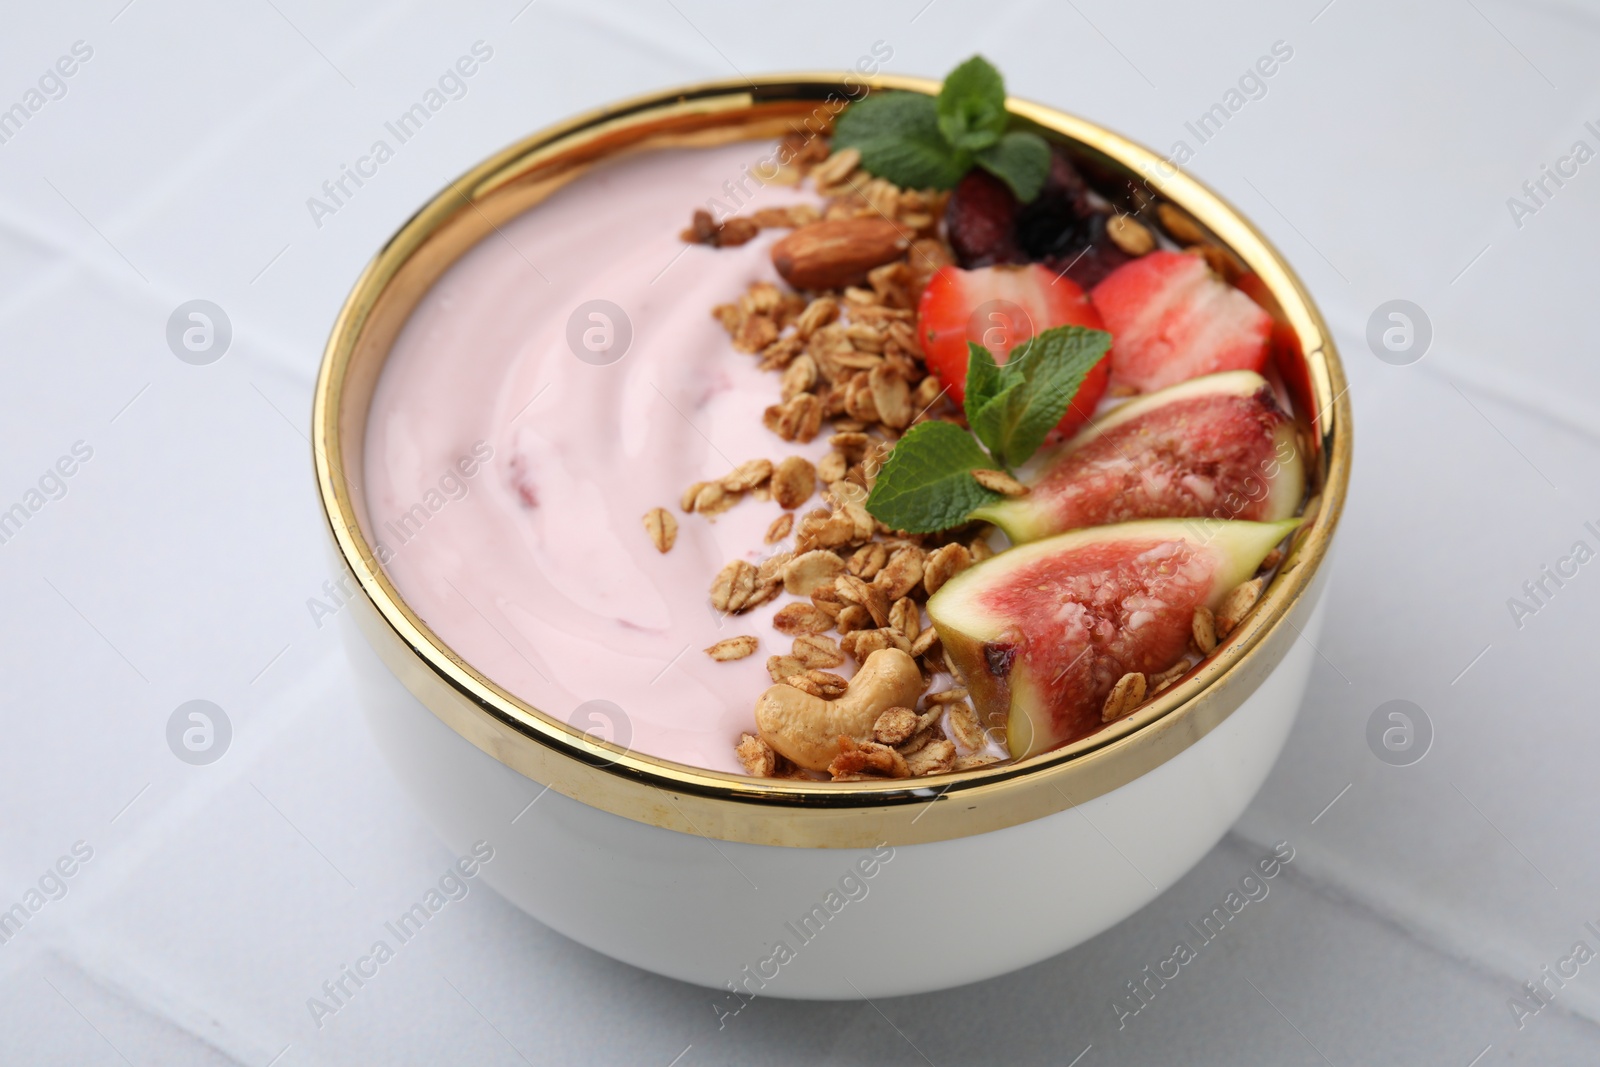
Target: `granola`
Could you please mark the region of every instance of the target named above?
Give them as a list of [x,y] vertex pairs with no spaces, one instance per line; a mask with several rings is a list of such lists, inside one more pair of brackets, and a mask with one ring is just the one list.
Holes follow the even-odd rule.
[[671,550],[675,542],[678,530],[677,520],[670,513],[659,506],[648,511],[643,518],[643,524],[653,545],[663,554]]
[[[915,298],[933,271],[955,260],[937,225],[949,193],[901,188],[861,174],[855,149],[830,152],[824,139],[786,142],[786,155],[824,199],[820,208],[767,209],[716,225],[697,216],[683,239],[717,246],[745,240],[748,229],[785,228],[797,232],[773,257],[787,278],[813,282],[803,297],[758,280],[737,299],[712,310],[737,349],[777,376],[777,400],[764,412],[763,423],[781,442],[813,442],[831,423],[830,450],[816,465],[802,456],[748,461],[717,481],[692,485],[683,493],[682,510],[711,519],[760,491],[785,510],[768,528],[765,543],[778,545],[792,538],[793,552],[776,572],[783,592],[795,597],[772,617],[774,631],[793,638],[792,654],[768,657],[768,674],[775,681],[824,698],[842,693],[846,680],[825,668],[864,663],[876,651],[893,648],[922,659],[924,688],[948,674],[922,605],[944,582],[974,561],[969,544],[948,537],[904,535],[884,528],[865,511],[864,501],[889,450],[908,427],[933,418],[961,418],[925,365],[915,329]],[[928,711],[892,708],[875,738],[843,741],[829,770],[839,779],[948,772],[958,759],[997,758],[969,706],[955,728],[963,751],[945,736],[939,724],[950,701],[964,699],[964,690],[946,686],[928,698]],[[727,563],[711,586],[711,605],[722,613],[741,614],[776,595],[754,564],[740,558]],[[740,743],[740,757],[752,774],[777,773],[747,738]],[[979,477],[1018,493],[1014,480],[995,470]],[[800,512],[821,483],[824,506]],[[821,219],[837,225],[834,230],[802,229]]]
[[[822,701],[841,700],[850,682],[832,668],[862,668],[877,654],[891,649],[910,657],[921,677],[922,698],[881,712],[869,731],[831,741],[827,773],[839,781],[913,777],[977,768],[1006,758],[1003,724],[984,724],[926,615],[925,602],[958,574],[995,554],[986,527],[916,535],[888,529],[864,507],[891,448],[909,428],[936,418],[965,426],[963,414],[928,367],[916,324],[916,299],[934,272],[957,259],[940,225],[949,193],[902,188],[862,172],[855,148],[830,152],[825,138],[787,141],[785,183],[809,179],[822,204],[764,209],[714,225],[697,215],[683,239],[715,245],[738,243],[760,229],[790,230],[773,249],[773,261],[793,292],[761,280],[712,312],[734,346],[774,376],[774,401],[761,416],[774,441],[804,445],[825,437],[829,449],[814,461],[800,455],[744,461],[722,478],[686,487],[681,509],[712,520],[748,496],[773,501],[784,511],[767,529],[763,543],[782,549],[759,566],[741,558],[727,562],[711,586],[712,606],[731,615],[748,611],[782,593],[794,598],[770,617],[773,631],[792,639],[792,649],[765,661],[771,681]],[[1124,673],[1105,699],[1099,718],[1108,723],[1124,718],[1189,671],[1193,652],[1162,673]],[[1211,652],[1259,598],[1264,579],[1256,578],[1233,591],[1214,615],[1202,605],[1192,619],[1193,646],[1203,656]],[[1111,214],[1104,223],[1108,242],[1127,256],[1143,256],[1157,247],[1157,233],[1133,215]],[[737,754],[749,773],[766,776],[802,773],[753,735],[743,736]],[[1218,251],[1193,219],[1163,203],[1161,230],[1203,257]],[[980,485],[1009,499],[1025,498],[1031,489],[1006,469],[977,469],[971,475]],[[707,650],[715,658],[752,655],[756,646],[734,637]],[[646,520],[654,540],[659,519],[657,508]],[[821,489],[820,506],[806,507]]]
[[712,659],[721,662],[735,660],[747,657],[755,652],[760,645],[756,636],[742,635],[719,641],[704,650]]

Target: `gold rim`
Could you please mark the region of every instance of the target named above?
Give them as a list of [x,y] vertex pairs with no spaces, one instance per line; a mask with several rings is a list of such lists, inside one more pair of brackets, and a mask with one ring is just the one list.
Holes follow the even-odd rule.
[[843,101],[869,88],[937,93],[938,83],[922,79],[818,73],[710,83],[642,97],[572,119],[513,145],[460,177],[413,216],[366,267],[340,312],[324,353],[313,405],[313,455],[321,500],[340,557],[361,590],[352,613],[379,655],[405,686],[451,728],[505,765],[585,804],[643,823],[722,840],[787,846],[850,848],[935,841],[1003,828],[1056,812],[1115,789],[1178,754],[1226,719],[1282,660],[1304,626],[1322,582],[1322,566],[1345,498],[1351,456],[1350,411],[1342,367],[1320,315],[1294,273],[1259,232],[1220,198],[1151,152],[1088,121],[1028,101],[1009,100],[1012,113],[1114,175],[1134,177],[1143,189],[1186,210],[1261,280],[1263,301],[1301,352],[1300,415],[1311,419],[1316,510],[1257,609],[1193,675],[1165,691],[1135,715],[1072,745],[1024,761],[929,779],[856,784],[770,780],[713,772],[621,749],[580,732],[511,695],[465,663],[409,609],[375,560],[360,483],[367,406],[387,351],[414,305],[450,264],[497,225],[533,206],[598,162],[641,150],[771,137],[827,121]]

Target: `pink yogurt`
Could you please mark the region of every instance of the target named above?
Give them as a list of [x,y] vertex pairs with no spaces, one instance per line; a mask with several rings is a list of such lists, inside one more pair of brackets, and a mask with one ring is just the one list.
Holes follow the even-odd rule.
[[[729,559],[757,561],[788,546],[762,544],[778,505],[749,498],[714,520],[681,513],[678,497],[694,481],[717,479],[748,458],[826,454],[825,437],[803,446],[783,442],[761,425],[762,411],[778,399],[778,376],[757,370],[757,358],[735,351],[710,308],[736,299],[753,280],[779,281],[768,256],[775,230],[734,249],[685,244],[678,236],[693,210],[743,184],[738,212],[801,200],[795,188],[761,187],[743,173],[774,146],[751,142],[724,147],[651,152],[598,168],[480,242],[446,272],[419,303],[393,347],[374,396],[365,445],[367,502],[375,536],[388,549],[387,572],[408,603],[450,648],[491,680],[545,713],[654,756],[714,770],[742,772],[732,750],[741,732],[753,730],[754,701],[770,683],[764,660],[789,648],[769,624],[786,595],[743,616],[720,618],[709,604],[709,582]],[[578,357],[567,337],[575,309],[599,299],[623,309],[632,341],[613,363],[622,324],[578,314]],[[640,521],[653,506],[667,507],[681,523],[675,548],[657,553]],[[758,636],[760,651],[742,661],[713,662],[702,649],[739,633]],[[622,712],[611,733],[602,725],[616,714],[583,707],[599,699]]]

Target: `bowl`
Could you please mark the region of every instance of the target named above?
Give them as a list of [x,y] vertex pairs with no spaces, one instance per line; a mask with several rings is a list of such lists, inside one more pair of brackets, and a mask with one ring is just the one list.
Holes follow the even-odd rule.
[[314,468],[338,566],[357,591],[340,617],[369,726],[386,760],[437,832],[495,890],[542,923],[595,950],[653,972],[720,990],[718,1013],[734,1013],[754,995],[820,999],[888,996],[947,988],[1007,972],[1068,949],[1130,915],[1175,882],[1216,843],[1257,791],[1286,741],[1310,675],[1331,542],[1347,489],[1351,451],[1349,400],[1340,363],[1322,319],[1292,271],[1255,228],[1220,198],[1155,154],[1091,122],[1024,100],[1008,102],[1017,121],[1067,146],[1092,184],[1116,205],[1198,229],[1215,261],[1274,316],[1274,364],[1307,430],[1312,499],[1286,559],[1255,609],[1201,666],[1127,718],[1071,745],[1024,760],[928,779],[844,783],[757,779],[679,764],[621,747],[519,700],[453,652],[404,601],[379,564],[361,485],[367,411],[387,353],[415,303],[456,259],[502,224],[603,163],[629,154],[824,129],[847,101],[879,89],[937,93],[938,83],[913,78],[821,73],[702,84],[643,97],[580,116],[518,142],[454,180],[394,234],[363,272],[337,318],[320,369],[313,409]]

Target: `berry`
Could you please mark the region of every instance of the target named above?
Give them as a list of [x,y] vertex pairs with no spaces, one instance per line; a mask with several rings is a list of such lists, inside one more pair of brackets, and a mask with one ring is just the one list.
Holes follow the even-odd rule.
[[1024,257],[1013,236],[1019,204],[1008,187],[999,179],[980,169],[974,168],[957,185],[946,207],[946,225],[950,243],[963,267],[980,267],[1000,263],[1022,262]]
[[1052,270],[1069,278],[1081,286],[1093,287],[1132,258],[1113,243],[1106,232],[1106,213],[1096,212],[1083,219],[1075,232],[1065,243],[1068,250],[1044,260]]
[[1085,182],[1060,146],[1052,146],[1050,172],[1038,196],[1018,213],[1016,224],[1016,239],[1030,259],[1036,261],[1077,251],[1081,244],[1082,222],[1094,213]]

